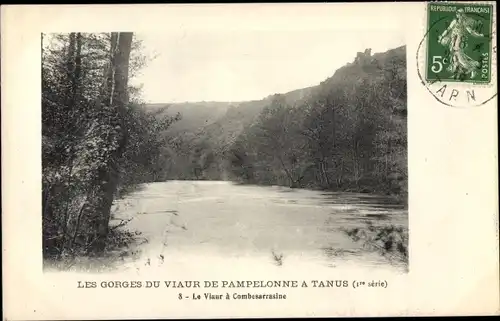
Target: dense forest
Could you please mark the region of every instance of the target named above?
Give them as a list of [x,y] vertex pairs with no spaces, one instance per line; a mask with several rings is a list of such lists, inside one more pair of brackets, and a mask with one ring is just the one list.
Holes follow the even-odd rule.
[[78,33],[42,35],[42,77],[43,245],[45,258],[60,259],[77,255],[100,255],[106,249],[110,235],[110,211],[113,200],[142,183],[179,179],[190,180],[227,180],[245,184],[281,185],[291,187],[390,194],[404,201],[407,194],[406,63],[405,46],[373,55],[369,50],[358,54],[354,61],[341,68],[319,85],[282,94],[273,94],[261,100],[242,102],[206,102],[175,104],[145,104],[141,99],[140,89],[129,85],[129,78],[146,65],[148,60],[142,53],[142,45],[132,33],[95,34]]
[[[158,165],[155,172],[156,180],[183,179],[230,180],[243,183],[276,185],[344,191],[372,192],[388,194],[404,199],[407,193],[406,64],[405,46],[373,55],[369,50],[358,54],[354,61],[339,69],[330,77],[317,86],[269,96],[262,100],[237,103],[209,103],[164,105],[167,114],[180,113],[184,118],[166,132],[169,142],[165,156]],[[157,110],[160,105],[148,105],[148,110]]]
[[132,33],[91,34],[79,33],[42,35],[42,182],[43,246],[45,258],[58,259],[80,255],[101,255],[107,244],[109,233],[110,208],[117,195],[138,183],[151,180],[151,165],[156,162],[166,141],[165,131],[178,117],[163,116],[145,111],[140,100],[140,91],[128,85],[129,78],[147,63],[147,58],[141,54],[141,42],[135,39]]

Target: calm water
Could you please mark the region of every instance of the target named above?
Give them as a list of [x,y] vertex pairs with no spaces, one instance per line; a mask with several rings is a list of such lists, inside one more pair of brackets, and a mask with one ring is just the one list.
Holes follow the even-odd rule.
[[141,189],[116,202],[113,209],[115,223],[122,219],[132,219],[127,225],[127,229],[138,231],[143,242],[135,248],[136,256],[129,264],[163,261],[176,256],[257,258],[271,262],[281,255],[283,265],[294,260],[312,262],[332,267],[343,262],[370,265],[387,265],[387,259],[363,248],[361,244],[354,242],[339,229],[366,226],[366,221],[370,220],[376,224],[391,224],[407,226],[407,211],[387,198],[368,194],[332,193],[274,186],[270,187],[239,185],[228,182],[200,181],[169,181],[171,182],[144,184]]

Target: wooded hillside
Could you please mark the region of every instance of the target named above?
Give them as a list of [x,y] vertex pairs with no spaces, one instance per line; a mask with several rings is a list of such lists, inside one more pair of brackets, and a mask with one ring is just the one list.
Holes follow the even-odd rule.
[[[202,113],[196,115],[198,119],[192,120],[191,111],[185,112],[186,116],[177,125],[187,128],[187,124],[207,124],[195,128],[191,127],[180,135],[166,131],[169,138],[168,157],[162,170],[161,179],[221,179],[256,184],[272,184],[346,191],[360,191],[386,193],[404,197],[407,192],[407,142],[406,119],[407,98],[406,85],[406,51],[404,46],[382,53],[371,55],[370,50],[358,54],[354,61],[339,69],[330,77],[317,86],[269,96],[262,100],[230,104],[222,116],[219,110],[205,117]],[[183,110],[177,106],[177,111],[183,116]],[[203,104],[196,107],[202,109]]]

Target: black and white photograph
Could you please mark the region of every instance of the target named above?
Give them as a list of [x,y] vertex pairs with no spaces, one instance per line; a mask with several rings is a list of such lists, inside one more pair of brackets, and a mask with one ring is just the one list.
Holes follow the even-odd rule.
[[[498,125],[495,3],[359,2],[353,3],[277,4],[178,4],[1,6],[2,188],[2,258],[5,318],[11,320],[62,320],[103,319],[346,317],[484,315],[499,314],[498,209]],[[463,62],[476,67],[484,82],[452,73],[465,71]]]
[[161,32],[42,33],[43,258],[45,270],[97,271],[160,268],[179,256],[248,257],[279,266],[293,265],[302,261],[330,267],[369,266],[380,269],[408,270],[408,209],[406,48],[401,34],[365,30],[288,31],[228,30],[214,32],[199,31]]

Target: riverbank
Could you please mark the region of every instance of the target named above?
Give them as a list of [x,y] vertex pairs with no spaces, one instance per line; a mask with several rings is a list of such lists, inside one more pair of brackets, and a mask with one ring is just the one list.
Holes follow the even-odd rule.
[[236,185],[261,186],[266,187],[279,186],[285,188],[300,190],[309,190],[322,192],[341,193],[350,193],[370,195],[377,195],[382,198],[393,199],[394,204],[398,204],[404,206],[406,210],[408,207],[408,192],[400,193],[396,193],[386,189],[381,189],[365,187],[348,187],[344,189],[341,189],[337,187],[321,187],[316,185],[296,186],[291,187],[287,184],[279,184],[247,182],[237,180],[235,181],[228,181]]

